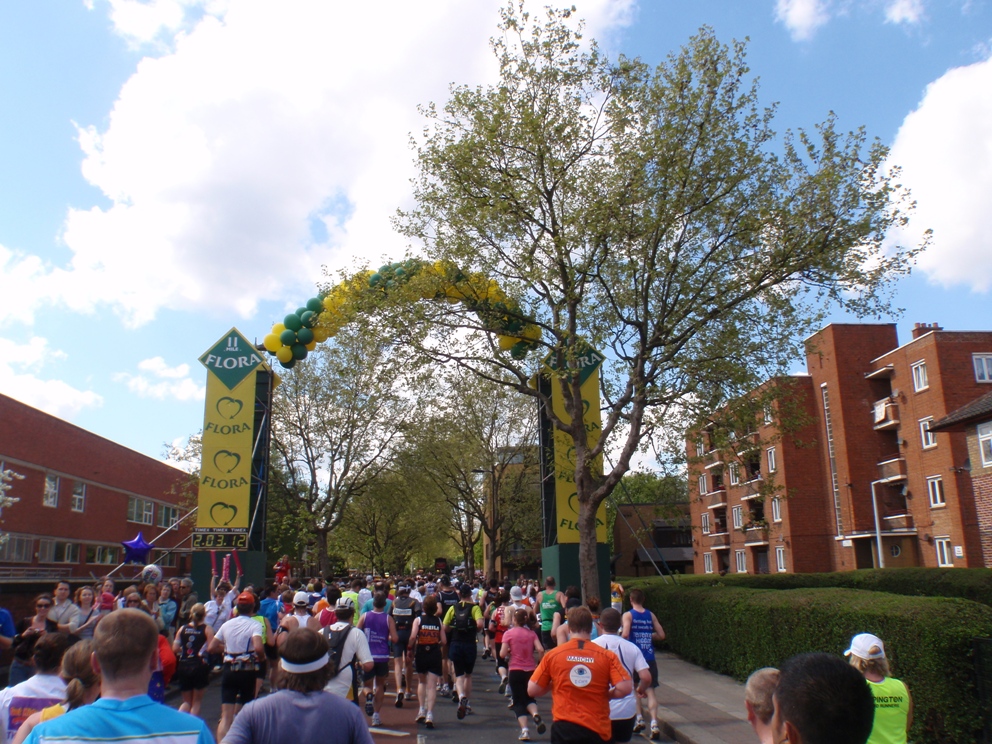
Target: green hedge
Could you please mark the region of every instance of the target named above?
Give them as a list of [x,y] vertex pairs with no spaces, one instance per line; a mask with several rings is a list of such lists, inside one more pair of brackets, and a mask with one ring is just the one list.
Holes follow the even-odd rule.
[[665,628],[669,647],[688,661],[744,681],[755,668],[775,666],[796,653],[819,651],[841,654],[854,634],[871,631],[884,640],[894,675],[906,682],[913,696],[915,712],[911,740],[919,742],[976,742],[983,722],[975,682],[972,638],[992,636],[992,608],[962,599],[907,597],[892,594],[835,588],[775,591],[727,586],[671,585],[652,579],[633,582],[646,591],[647,606],[655,612]]
[[[992,606],[992,569],[978,568],[969,569],[953,568],[900,568],[850,571],[833,573],[752,575],[748,574],[729,574],[722,577],[716,574],[690,575],[679,576],[678,581],[686,585],[733,586],[760,589],[785,589],[837,587],[875,591],[911,596],[956,597]],[[641,579],[632,579],[636,584]]]

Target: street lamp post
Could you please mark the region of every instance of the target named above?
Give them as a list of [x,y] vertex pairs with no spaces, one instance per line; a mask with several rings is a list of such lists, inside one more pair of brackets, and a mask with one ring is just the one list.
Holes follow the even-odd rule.
[[471,472],[484,475],[488,474],[490,478],[489,505],[490,538],[489,543],[489,578],[499,578],[497,572],[497,547],[498,509],[498,484],[496,478],[496,465],[492,464],[488,471],[481,468],[475,469]]

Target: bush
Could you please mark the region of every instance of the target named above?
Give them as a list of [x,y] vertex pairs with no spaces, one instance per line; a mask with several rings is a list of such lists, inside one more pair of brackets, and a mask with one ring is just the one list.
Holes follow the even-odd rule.
[[975,682],[972,638],[992,635],[992,607],[956,598],[926,598],[838,588],[777,590],[709,586],[697,581],[675,586],[654,579],[637,581],[647,594],[647,605],[656,613],[665,629],[669,646],[688,661],[742,680],[758,667],[775,666],[796,653],[819,651],[841,654],[854,634],[870,631],[883,639],[894,675],[906,682],[913,696],[915,712],[911,740],[926,742],[961,742],[978,740],[983,721]]
[[956,597],[992,606],[992,569],[978,568],[969,569],[941,568],[897,568],[809,574],[769,574],[765,575],[731,574],[722,577],[716,574],[679,576],[679,582],[688,585],[731,586],[761,589],[785,589],[837,587],[885,592],[909,596]]

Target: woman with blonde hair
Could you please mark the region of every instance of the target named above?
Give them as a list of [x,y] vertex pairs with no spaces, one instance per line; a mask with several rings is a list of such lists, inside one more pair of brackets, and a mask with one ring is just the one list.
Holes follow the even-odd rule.
[[183,701],[179,709],[198,716],[205,691],[209,683],[210,666],[205,656],[207,644],[213,637],[213,629],[205,622],[206,610],[204,603],[197,603],[191,608],[190,622],[178,629],[173,644],[173,650],[178,660],[177,674]]
[[21,744],[38,724],[95,701],[101,692],[101,676],[92,668],[91,661],[93,649],[92,641],[86,639],[75,644],[65,652],[62,661],[60,676],[66,683],[65,701],[40,710],[28,717],[18,730],[12,744]]
[[905,683],[892,677],[882,640],[872,634],[865,633],[854,636],[845,655],[850,657],[850,664],[860,671],[868,683],[875,701],[874,721],[871,734],[866,744],[906,744],[908,730],[912,723],[912,699]]

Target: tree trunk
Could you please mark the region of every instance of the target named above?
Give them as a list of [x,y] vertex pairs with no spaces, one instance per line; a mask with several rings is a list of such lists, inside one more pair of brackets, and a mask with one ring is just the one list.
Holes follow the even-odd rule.
[[317,544],[318,564],[320,568],[321,575],[325,577],[330,575],[330,564],[328,550],[328,529],[314,529]]
[[580,534],[579,551],[580,576],[583,601],[587,601],[592,597],[599,598],[600,593],[598,575],[596,521],[596,506],[588,500],[580,500],[579,513],[579,530]]

